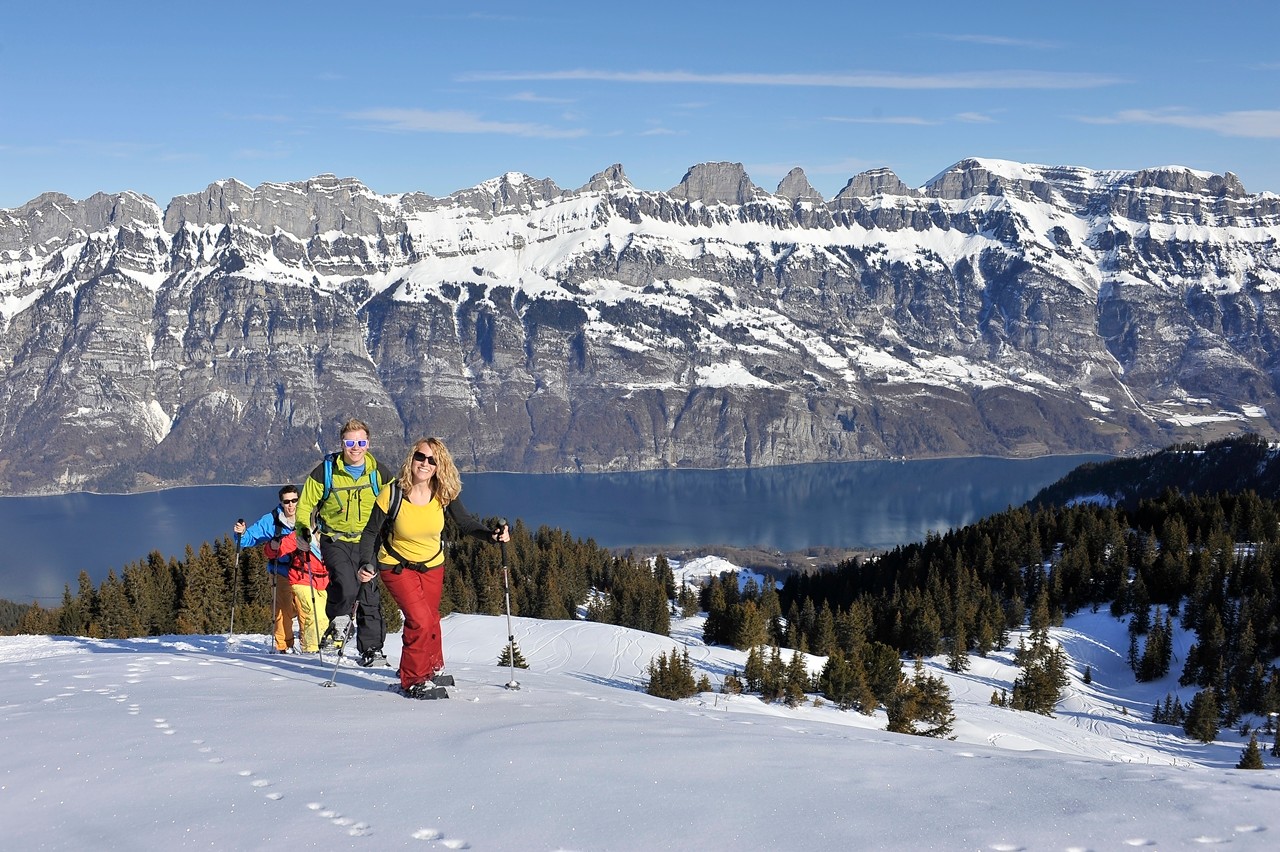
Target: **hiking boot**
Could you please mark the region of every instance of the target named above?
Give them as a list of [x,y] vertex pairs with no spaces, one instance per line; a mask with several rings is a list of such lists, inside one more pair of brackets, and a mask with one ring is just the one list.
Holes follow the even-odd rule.
[[376,666],[389,667],[389,662],[381,649],[370,649],[363,652],[357,660],[358,665],[365,668]]
[[351,628],[351,620],[349,615],[339,615],[332,619],[330,626],[330,630],[333,634],[335,643],[339,646],[345,642]]

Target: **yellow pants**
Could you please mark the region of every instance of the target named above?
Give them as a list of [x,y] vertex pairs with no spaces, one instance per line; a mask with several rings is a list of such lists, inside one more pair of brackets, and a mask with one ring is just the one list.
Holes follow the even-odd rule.
[[293,624],[295,615],[293,597],[287,575],[271,574],[275,585],[273,600],[274,606],[273,617],[275,646],[276,650],[292,649],[294,645]]
[[303,652],[314,653],[319,650],[318,638],[323,636],[329,625],[329,619],[326,613],[327,592],[323,590],[314,590],[314,614],[313,610],[312,587],[307,584],[294,584],[292,588],[293,605],[298,615],[300,639]]

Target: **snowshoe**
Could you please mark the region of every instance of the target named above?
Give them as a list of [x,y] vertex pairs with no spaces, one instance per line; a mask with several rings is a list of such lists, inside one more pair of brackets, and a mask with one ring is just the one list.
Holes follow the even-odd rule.
[[431,681],[425,681],[401,690],[401,694],[408,698],[420,700],[425,700],[446,699],[449,697],[445,687],[437,685]]

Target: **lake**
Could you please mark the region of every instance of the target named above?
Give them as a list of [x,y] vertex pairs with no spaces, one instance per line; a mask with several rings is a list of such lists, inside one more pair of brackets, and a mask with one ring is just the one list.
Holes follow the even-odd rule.
[[[1023,503],[1082,463],[1108,458],[1095,454],[1014,460],[983,457],[900,461],[872,461],[736,470],[680,470],[606,474],[464,474],[463,503],[476,515],[522,519],[528,527],[551,526],[609,548],[656,544],[674,549],[702,545],[758,546],[790,552],[815,546],[882,549],[921,540],[931,531],[944,532]],[[154,551],[181,558],[186,548],[227,535],[238,516],[251,522],[275,506],[277,487],[208,486],[129,495],[80,494],[0,498],[0,598],[57,606],[65,583],[75,589],[79,572],[86,569],[95,582]]]

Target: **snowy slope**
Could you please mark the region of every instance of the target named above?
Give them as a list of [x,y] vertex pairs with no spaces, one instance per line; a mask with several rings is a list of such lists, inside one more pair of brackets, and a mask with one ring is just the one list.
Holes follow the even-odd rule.
[[[1194,848],[1228,842],[1234,850],[1272,848],[1280,785],[1273,772],[1235,771],[1243,744],[1232,731],[1210,746],[1187,741],[1176,729],[1145,723],[1151,701],[1161,699],[1173,682],[1136,687],[1124,664],[1125,630],[1105,614],[1085,614],[1057,632],[1079,671],[1091,666],[1093,685],[1074,683],[1054,719],[991,707],[989,695],[1014,677],[1008,653],[996,654],[960,677],[930,663],[950,684],[959,721],[954,742],[888,734],[883,719],[811,704],[795,709],[711,693],[674,704],[640,692],[644,666],[658,653],[683,646],[714,683],[743,664],[744,653],[700,644],[701,618],[676,621],[671,639],[601,624],[514,619],[516,640],[531,669],[515,671],[521,689],[508,691],[509,670],[494,665],[508,635],[503,618],[455,614],[445,619],[445,647],[458,684],[450,701],[410,702],[386,690],[394,671],[341,667],[333,689],[318,688],[335,670],[313,658],[265,654],[265,636],[194,636],[113,641],[50,637],[0,637],[1,748],[0,819],[10,849],[255,849],[280,847],[338,849],[1039,849]],[[397,660],[399,635],[392,635],[387,650]]]

